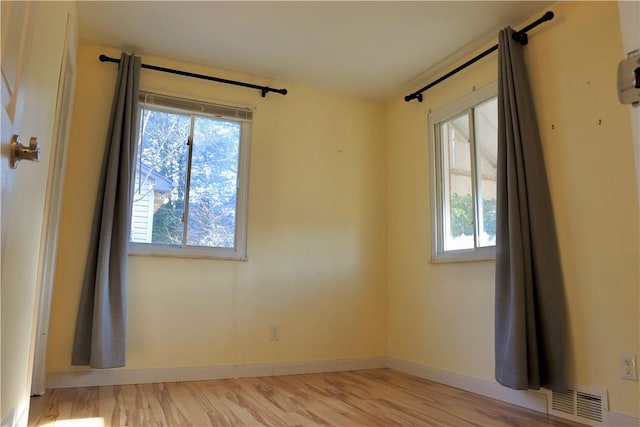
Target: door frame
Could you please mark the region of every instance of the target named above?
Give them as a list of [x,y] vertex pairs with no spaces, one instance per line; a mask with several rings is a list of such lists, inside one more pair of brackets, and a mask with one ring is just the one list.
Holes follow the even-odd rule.
[[[624,58],[633,51],[640,51],[640,4],[637,2],[631,2],[618,0],[618,4],[623,50],[624,55],[620,59]],[[631,124],[635,158],[636,178],[638,201],[640,207],[640,107],[630,107]]]
[[57,255],[57,247],[62,206],[64,182],[74,96],[75,92],[76,58],[76,26],[74,16],[68,13],[66,26],[62,60],[61,62],[52,138],[53,144],[49,166],[39,259],[36,298],[38,298],[34,312],[34,330],[32,334],[32,346],[29,357],[32,362],[31,395],[43,395],[46,391],[46,359],[51,307],[54,284]]

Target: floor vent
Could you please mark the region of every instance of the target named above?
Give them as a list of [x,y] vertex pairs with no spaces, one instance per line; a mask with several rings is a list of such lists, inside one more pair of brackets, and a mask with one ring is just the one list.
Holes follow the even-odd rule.
[[571,387],[565,392],[548,392],[548,400],[549,414],[574,421],[594,426],[602,426],[608,405],[606,391],[598,389],[586,389],[582,387]]

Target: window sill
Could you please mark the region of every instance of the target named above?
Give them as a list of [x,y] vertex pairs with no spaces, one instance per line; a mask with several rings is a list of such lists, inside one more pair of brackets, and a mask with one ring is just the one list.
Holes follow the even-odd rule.
[[170,247],[138,245],[130,244],[127,255],[134,256],[162,257],[169,258],[204,259],[219,260],[248,262],[248,257],[234,250],[217,248],[210,249]]
[[437,264],[471,262],[476,262],[495,261],[495,246],[490,248],[483,248],[479,250],[471,250],[451,251],[441,254],[433,254],[430,260],[430,263]]

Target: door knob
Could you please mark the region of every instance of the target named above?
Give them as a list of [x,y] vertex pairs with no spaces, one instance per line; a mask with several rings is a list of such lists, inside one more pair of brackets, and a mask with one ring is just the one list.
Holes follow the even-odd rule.
[[19,135],[13,135],[10,147],[10,165],[12,169],[16,169],[20,160],[27,160],[39,162],[41,153],[38,140],[36,137],[30,137],[29,147],[22,145]]

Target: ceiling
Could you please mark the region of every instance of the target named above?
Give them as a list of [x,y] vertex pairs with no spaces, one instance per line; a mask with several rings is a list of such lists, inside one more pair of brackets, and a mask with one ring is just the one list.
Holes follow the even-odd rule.
[[500,28],[533,19],[552,2],[516,1],[424,1],[412,2],[390,1],[338,1],[256,2],[234,1],[79,1],[78,6],[80,40],[85,42],[117,48],[143,55],[152,55],[251,74],[281,81],[305,84],[380,100],[421,86],[428,75],[495,39]]

